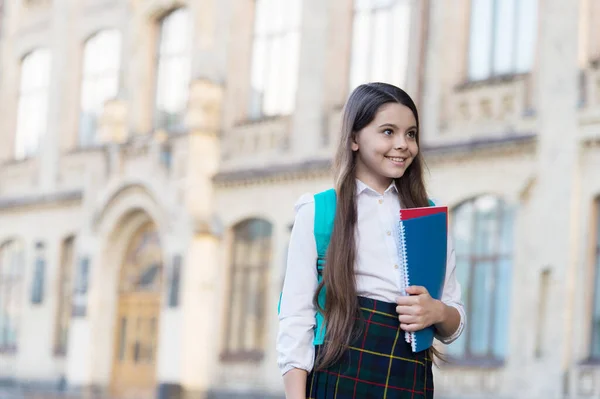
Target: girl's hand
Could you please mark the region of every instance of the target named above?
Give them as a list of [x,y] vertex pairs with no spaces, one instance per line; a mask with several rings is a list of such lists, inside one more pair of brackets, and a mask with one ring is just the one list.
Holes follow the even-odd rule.
[[413,332],[421,330],[435,324],[443,322],[444,316],[444,305],[441,301],[433,299],[425,287],[419,286],[410,286],[405,291],[411,296],[402,296],[397,299],[398,306],[396,308],[401,329],[408,332]]

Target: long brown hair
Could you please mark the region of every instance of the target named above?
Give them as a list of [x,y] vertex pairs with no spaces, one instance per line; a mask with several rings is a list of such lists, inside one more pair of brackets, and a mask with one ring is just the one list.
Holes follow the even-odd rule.
[[[337,204],[334,225],[326,257],[326,265],[323,272],[323,279],[314,295],[313,302],[323,312],[325,322],[327,327],[323,349],[316,360],[316,366],[320,369],[326,368],[338,361],[353,338],[353,333],[360,333],[355,327],[355,318],[360,318],[354,269],[356,256],[355,229],[357,221],[356,188],[356,155],[351,146],[358,133],[373,121],[379,109],[383,104],[395,102],[406,106],[413,112],[417,125],[417,145],[420,137],[418,111],[413,101],[405,91],[392,85],[383,83],[369,83],[357,87],[351,94],[344,108],[341,137],[334,163],[335,188],[337,195]],[[423,165],[420,151],[401,178],[394,180],[402,206],[407,208],[428,206],[428,198],[423,179]],[[319,305],[317,299],[321,289],[326,289],[326,302],[324,310]]]

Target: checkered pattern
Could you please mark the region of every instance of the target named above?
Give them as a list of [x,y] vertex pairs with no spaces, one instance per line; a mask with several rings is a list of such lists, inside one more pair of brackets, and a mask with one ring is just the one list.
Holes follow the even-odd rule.
[[[327,369],[314,371],[307,378],[307,399],[433,399],[433,386],[432,363],[427,351],[413,353],[409,344],[405,342],[403,332],[399,327],[395,304],[359,297],[359,302],[364,320],[363,334],[352,342],[350,347],[339,362]],[[316,346],[316,352],[320,351],[320,346]]]

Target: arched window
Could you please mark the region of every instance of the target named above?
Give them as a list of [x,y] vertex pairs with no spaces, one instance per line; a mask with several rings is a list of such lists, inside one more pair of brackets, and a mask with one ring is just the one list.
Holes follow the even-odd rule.
[[12,240],[0,245],[0,351],[16,351],[18,342],[18,327],[21,310],[21,303],[23,286],[24,254],[24,247],[22,242],[18,240]]
[[511,281],[513,258],[514,211],[499,197],[484,195],[466,202],[455,208],[452,213],[452,233],[456,250],[457,276],[463,290],[463,296],[468,320],[465,331],[457,341],[448,347],[449,353],[455,357],[501,359],[506,355]]
[[354,14],[350,82],[351,90],[361,84],[376,81],[388,82],[404,88],[406,82],[408,66],[412,11],[415,2],[411,0],[354,0]]
[[294,110],[298,76],[299,58],[300,48],[302,4],[302,0],[256,0],[255,7],[254,36],[252,56],[251,89],[250,108],[249,113],[251,118],[256,119],[264,116],[283,115],[289,114]]
[[190,16],[187,8],[179,8],[166,15],[160,22],[160,35],[159,39],[155,107],[155,127],[165,129],[179,129],[183,127],[188,98],[191,73],[191,47]]
[[114,98],[118,95],[119,87],[119,75],[121,60],[121,35],[119,30],[101,30],[86,41],[83,56],[83,71],[81,89],[81,110],[79,126],[79,141],[81,146],[87,146],[95,143],[97,139],[98,120],[102,113],[105,102]]
[[41,141],[47,130],[47,118],[49,102],[49,90],[51,59],[50,50],[45,49],[36,49],[23,58],[21,65],[17,122],[15,146],[15,159],[22,159],[36,155]]
[[228,301],[229,305],[226,315],[226,335],[223,355],[223,359],[256,360],[262,358],[264,347],[265,306],[266,302],[267,278],[272,256],[272,226],[268,221],[257,219],[250,219],[240,223],[234,227],[233,241],[231,251],[231,260]]

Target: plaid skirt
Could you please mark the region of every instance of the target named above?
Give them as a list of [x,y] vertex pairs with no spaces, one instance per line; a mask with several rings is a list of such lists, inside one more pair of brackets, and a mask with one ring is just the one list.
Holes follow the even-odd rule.
[[[403,330],[400,329],[399,321],[395,310],[396,304],[359,297],[360,309],[364,320],[362,324],[362,335],[352,341],[349,348],[337,363],[324,370],[313,370],[307,378],[307,399],[433,399],[434,389],[432,369],[432,363],[427,351],[413,353],[410,344],[406,343]],[[316,346],[316,355],[322,348]]]

